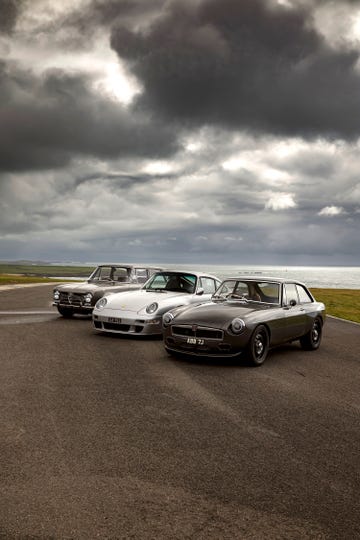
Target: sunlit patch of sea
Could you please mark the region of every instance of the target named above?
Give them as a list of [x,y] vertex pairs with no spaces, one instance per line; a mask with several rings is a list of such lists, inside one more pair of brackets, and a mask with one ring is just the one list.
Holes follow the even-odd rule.
[[[234,277],[242,275],[262,277],[281,277],[298,280],[305,283],[309,287],[317,288],[360,289],[360,267],[326,267],[304,266],[288,266],[242,265],[225,265],[221,266],[215,265],[193,265],[192,269],[206,271],[215,275],[222,279],[229,277]],[[167,267],[180,268],[190,269],[190,265],[167,265]]]

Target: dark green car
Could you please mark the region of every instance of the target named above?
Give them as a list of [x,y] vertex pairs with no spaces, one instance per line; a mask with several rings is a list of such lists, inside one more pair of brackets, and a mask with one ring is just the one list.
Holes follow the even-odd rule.
[[263,278],[235,277],[224,280],[210,302],[200,305],[181,307],[170,311],[163,315],[164,345],[170,355],[189,355],[209,357],[245,357],[253,366],[260,366],[265,360],[270,348],[299,339],[302,349],[315,350],[320,346],[323,325],[325,321],[325,304],[316,301],[306,286],[300,282],[274,278]]

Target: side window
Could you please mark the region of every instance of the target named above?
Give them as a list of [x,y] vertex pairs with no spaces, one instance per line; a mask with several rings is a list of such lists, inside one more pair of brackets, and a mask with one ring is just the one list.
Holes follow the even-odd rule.
[[126,282],[128,279],[128,272],[126,268],[116,268],[116,266],[113,270],[112,279],[115,281],[122,282]]
[[299,301],[296,286],[297,285],[290,283],[288,283],[284,285],[284,304],[286,305],[290,305],[291,301],[294,300],[298,305]]
[[144,283],[147,281],[148,277],[147,270],[143,268],[136,268],[135,270],[135,274],[136,278],[139,283]]
[[244,296],[247,297],[249,294],[249,288],[247,283],[242,282],[238,282],[235,290],[234,293],[240,296]]
[[297,285],[296,286],[299,298],[300,303],[309,303],[313,301],[308,293],[308,292],[303,286]]
[[264,302],[273,303],[279,303],[279,294],[280,290],[279,285],[278,283],[268,282],[263,282],[265,283],[258,282],[257,285],[258,290],[261,294],[261,298]]
[[216,289],[216,285],[215,280],[205,277],[201,277],[199,286],[204,289],[204,293],[207,294],[214,294]]
[[101,275],[100,279],[103,280],[110,280],[111,278],[111,274],[112,268],[110,267],[102,267],[101,270]]

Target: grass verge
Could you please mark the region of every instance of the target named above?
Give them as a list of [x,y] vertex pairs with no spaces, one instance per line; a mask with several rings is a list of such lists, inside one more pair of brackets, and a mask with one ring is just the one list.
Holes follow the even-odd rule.
[[312,288],[311,291],[317,301],[323,302],[326,306],[326,314],[352,321],[360,323],[360,289],[330,289]]
[[84,266],[86,267],[78,266],[65,266],[26,264],[0,264],[0,277],[3,273],[7,275],[14,274],[30,277],[45,277],[49,278],[58,276],[67,277],[88,277],[94,269],[94,267]]
[[21,284],[44,283],[57,283],[63,281],[69,281],[67,280],[61,280],[52,278],[36,276],[25,276],[13,274],[0,274],[0,288],[2,284],[3,285]]

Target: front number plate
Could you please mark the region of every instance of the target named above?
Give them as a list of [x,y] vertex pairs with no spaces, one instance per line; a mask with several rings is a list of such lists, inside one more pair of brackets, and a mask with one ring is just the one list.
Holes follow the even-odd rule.
[[108,320],[109,323],[113,323],[120,324],[121,322],[121,318],[109,317]]
[[187,342],[188,344],[197,345],[204,345],[204,339],[188,337]]

